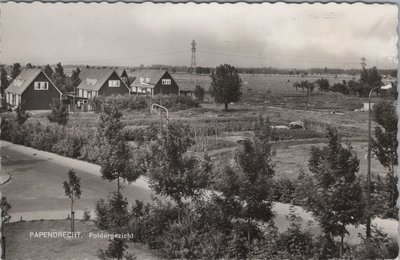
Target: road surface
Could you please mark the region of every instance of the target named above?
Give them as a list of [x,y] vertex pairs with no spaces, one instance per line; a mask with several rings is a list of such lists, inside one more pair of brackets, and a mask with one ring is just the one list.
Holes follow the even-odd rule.
[[[22,147],[2,142],[1,152],[0,150],[2,168],[0,175],[8,174],[12,177],[8,182],[1,186],[0,189],[12,206],[12,211],[13,215],[20,213],[28,216],[30,211],[40,219],[40,212],[63,211],[67,212],[70,208],[70,201],[64,194],[63,183],[67,178],[67,171],[74,168],[77,174],[81,179],[81,187],[82,193],[81,198],[74,203],[77,210],[93,209],[97,200],[101,198],[106,198],[110,192],[116,191],[116,183],[110,182],[101,179],[98,172],[94,175],[93,170],[90,166],[85,171],[85,167],[68,158],[64,162],[56,159],[43,156],[42,152],[36,153],[34,149],[28,148],[24,152],[20,148]],[[133,202],[139,200],[150,201],[151,191],[145,187],[141,187],[137,185],[125,185],[123,191],[123,195],[127,197],[128,201]],[[28,152],[33,150],[33,154]]]
[[[99,172],[99,166],[44,152],[38,151],[34,149],[2,142],[1,150],[2,166],[0,174],[8,173],[12,178],[0,188],[0,189],[12,206],[12,216],[14,221],[18,221],[22,215],[24,220],[41,219],[64,219],[69,212],[70,202],[68,198],[64,196],[64,192],[62,184],[67,177],[67,170],[74,168],[81,179],[82,197],[75,204],[78,219],[84,210],[89,209],[93,212],[96,200],[104,198],[110,193],[116,190],[116,184],[101,179]],[[125,185],[123,193],[131,204],[136,200],[150,201],[151,193],[144,178],[130,185]],[[289,204],[276,203],[273,210],[276,214],[274,221],[281,232],[289,226],[286,217],[289,213]],[[375,219],[374,222],[384,229],[382,230],[393,238],[397,238],[398,222],[394,220]],[[319,227],[310,214],[300,207],[296,207],[297,212],[302,218],[305,223],[313,221],[310,231],[314,233],[319,233]],[[363,226],[354,227],[348,226],[350,236],[345,237],[345,242],[352,244],[359,242],[358,233],[365,233]]]

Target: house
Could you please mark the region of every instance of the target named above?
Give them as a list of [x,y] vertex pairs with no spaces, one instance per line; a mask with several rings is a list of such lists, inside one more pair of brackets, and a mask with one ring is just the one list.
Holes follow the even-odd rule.
[[194,98],[194,94],[195,86],[191,84],[180,84],[179,93],[181,95],[190,96]]
[[19,75],[13,80],[9,86],[5,91],[6,97],[6,101],[14,108],[21,104],[21,109],[28,110],[47,110],[51,109],[51,105],[53,104],[54,100],[61,100],[62,96],[62,92],[57,88],[48,76],[39,68],[32,68],[30,69],[23,69]]
[[165,95],[174,94],[179,95],[179,87],[176,82],[172,77],[167,70],[147,69],[148,70],[135,71],[134,75],[134,79],[130,86],[132,93],[141,94],[150,94],[151,96],[159,94]]
[[106,68],[85,68],[80,72],[79,76],[81,83],[77,86],[78,94],[78,99],[85,100],[100,96],[123,95],[129,94],[129,88],[121,78],[120,78],[115,70]]
[[116,71],[118,75],[122,80],[123,81],[129,86],[129,78],[127,73],[125,69],[123,68],[118,68],[114,71]]

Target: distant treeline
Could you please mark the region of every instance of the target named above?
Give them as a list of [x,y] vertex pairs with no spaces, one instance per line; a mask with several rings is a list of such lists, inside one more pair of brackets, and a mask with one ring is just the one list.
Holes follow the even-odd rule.
[[[356,69],[326,68],[328,67],[322,68],[300,69],[286,69],[270,67],[238,67],[237,69],[239,73],[246,74],[273,74],[296,75],[323,74],[339,74],[360,75],[363,70],[362,68]],[[145,66],[141,66],[132,69],[142,69],[146,68],[153,69],[166,69],[173,73],[180,72],[191,72],[191,68],[187,66],[175,66],[165,65],[155,64],[157,65]],[[200,66],[195,68],[194,73],[201,75],[207,75],[211,73],[216,68],[212,67],[202,67]],[[397,69],[379,69],[379,73],[382,75],[396,77],[397,75]]]
[[[331,74],[336,75],[340,74],[359,75],[362,73],[363,69],[361,68],[357,69],[327,68],[328,67],[320,68],[301,69],[297,69],[266,67],[237,67],[238,72],[242,74],[270,74],[293,75],[302,75]],[[143,65],[137,66],[124,66],[128,73],[136,70],[149,69],[165,69],[172,73],[190,73],[192,69],[187,66],[176,66],[159,64],[155,64],[146,66],[142,64]],[[200,75],[207,75],[212,74],[210,73],[216,69],[213,67],[205,67],[199,66],[194,69],[193,73]],[[383,76],[388,76],[397,77],[397,69],[379,69],[379,74]],[[65,68],[82,68],[87,67],[110,68],[118,68],[113,66],[100,66],[78,65],[64,65]],[[45,67],[43,66],[32,66],[29,62],[26,67]],[[57,65],[50,65],[51,69],[57,67]],[[13,66],[0,65],[0,67],[11,67]]]

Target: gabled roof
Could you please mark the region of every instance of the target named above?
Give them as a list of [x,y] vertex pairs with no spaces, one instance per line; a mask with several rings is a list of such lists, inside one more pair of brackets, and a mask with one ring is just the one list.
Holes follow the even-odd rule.
[[[39,75],[42,71],[40,68],[32,68],[30,69],[26,68],[21,71],[21,72],[11,83],[7,89],[4,91],[19,95],[23,93],[29,86]],[[61,92],[55,85],[47,75],[43,72],[43,73],[48,79],[55,87],[60,93],[61,95]]]
[[194,92],[195,88],[195,85],[191,84],[183,84],[185,83],[181,84],[179,82],[179,90],[182,91],[190,92]]
[[119,77],[122,77],[123,72],[127,73],[125,69],[123,68],[119,68],[115,69],[115,70]]
[[167,70],[147,69],[148,70],[135,71],[134,74],[134,80],[131,84],[131,87],[139,87],[154,88],[156,84],[157,84],[167,71]]
[[80,89],[93,90],[98,91],[104,84],[108,79],[114,72],[114,70],[113,69],[103,68],[83,68],[79,74],[79,77],[81,81],[77,88]]
[[[106,68],[83,68],[79,74],[79,77],[81,81],[77,88],[80,89],[90,90],[95,91],[99,91],[100,89],[112,75],[115,72],[119,78],[121,77],[118,74],[114,69]],[[128,86],[120,79],[121,81],[124,86],[129,90],[130,90]]]

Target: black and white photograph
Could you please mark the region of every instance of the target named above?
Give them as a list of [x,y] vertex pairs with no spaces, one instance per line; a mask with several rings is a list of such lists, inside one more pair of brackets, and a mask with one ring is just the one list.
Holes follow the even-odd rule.
[[399,254],[398,235],[398,110],[398,28],[399,5],[392,3],[250,3],[122,3],[0,2],[0,108],[1,112],[0,229],[0,260],[73,260],[244,259],[276,260],[289,259],[397,259]]

